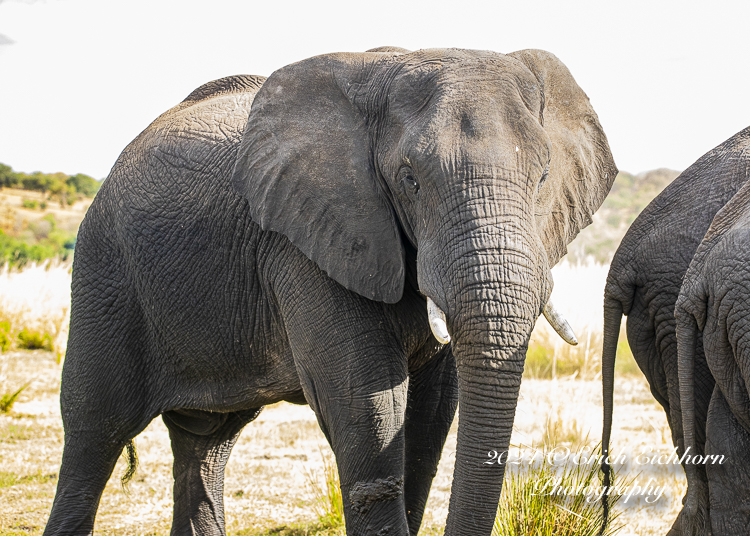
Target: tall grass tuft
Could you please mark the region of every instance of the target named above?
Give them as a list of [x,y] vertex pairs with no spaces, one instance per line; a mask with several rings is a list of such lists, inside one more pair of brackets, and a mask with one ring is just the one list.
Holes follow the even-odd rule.
[[12,393],[7,393],[0,396],[0,413],[9,413],[20,394],[29,386],[30,382],[24,385],[16,391]]
[[[493,536],[595,536],[600,533],[602,522],[602,508],[597,494],[572,491],[576,490],[599,489],[602,485],[599,479],[599,465],[592,460],[591,463],[573,463],[573,456],[568,456],[564,463],[554,464],[543,458],[517,468],[511,465],[507,468],[500,502],[492,533]],[[610,514],[603,536],[612,536],[622,528],[613,524],[620,513]],[[621,497],[613,494],[610,498],[610,505],[614,506]],[[579,455],[585,454],[582,446],[573,451]],[[594,450],[592,458],[600,457],[600,450]],[[544,453],[555,451],[554,447]]]
[[323,472],[324,482],[322,484],[309,473],[307,474],[308,482],[313,492],[315,499],[314,506],[320,525],[333,528],[344,526],[343,501],[340,485],[337,467],[334,460],[320,452],[323,459]]
[[323,483],[314,475],[305,469],[308,485],[312,490],[314,498],[314,508],[318,517],[318,522],[286,525],[264,530],[247,529],[234,532],[232,536],[345,536],[345,526],[343,512],[343,503],[337,468],[335,462],[331,457],[324,454],[321,449],[321,456],[323,460]]

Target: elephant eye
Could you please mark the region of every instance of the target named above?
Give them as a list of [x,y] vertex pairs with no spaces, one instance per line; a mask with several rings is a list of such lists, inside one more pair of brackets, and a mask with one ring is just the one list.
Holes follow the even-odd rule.
[[546,181],[548,177],[549,169],[549,163],[548,163],[543,172],[538,184],[538,188],[537,191],[541,190],[541,189],[543,185]]
[[416,195],[419,190],[419,184],[414,177],[413,170],[407,166],[403,166],[399,171],[399,175],[400,179],[404,186],[406,192],[412,195]]

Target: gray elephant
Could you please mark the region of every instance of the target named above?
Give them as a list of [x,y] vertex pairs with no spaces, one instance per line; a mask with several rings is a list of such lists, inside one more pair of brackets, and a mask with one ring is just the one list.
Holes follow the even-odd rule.
[[[612,419],[615,358],[622,315],[627,315],[627,337],[635,359],[648,381],[653,395],[665,410],[675,447],[681,457],[684,449],[674,310],[682,282],[691,260],[716,214],[750,178],[747,167],[737,163],[745,161],[750,142],[750,128],[742,131],[707,153],[686,170],[647,206],[634,222],[623,239],[612,261],[605,288],[602,369],[604,411],[603,452],[609,452]],[[706,414],[715,382],[709,370],[699,341],[695,357],[695,430],[699,454],[705,441]],[[670,531],[672,535],[679,534],[681,521],[679,516]]]
[[508,449],[530,331],[543,309],[560,331],[565,326],[546,306],[552,286],[550,270],[605,197],[617,173],[607,140],[587,97],[558,58],[544,51],[526,50],[509,54],[438,48],[405,54],[396,51],[321,55],[284,67],[268,77],[232,77],[207,84],[153,122],[121,154],[80,228],[73,272],[71,326],[60,396],[66,439],[57,492],[45,534],[91,533],[100,495],[124,446],[160,414],[169,430],[174,456],[174,533],[224,534],[222,491],[224,466],[241,429],[266,405],[282,400],[310,404],[337,458],[348,534],[416,535],[455,407],[460,402],[460,425],[446,535],[490,535],[501,489],[504,465],[486,465],[488,451]]
[[[689,484],[683,534],[746,535],[750,524],[750,467],[746,456],[750,453],[750,398],[747,387],[750,375],[750,184],[748,182],[717,215],[690,264],[676,304],[677,334],[679,357],[680,388],[687,455],[706,455],[685,466]],[[716,381],[708,409],[705,445],[701,445],[695,412],[698,387],[695,380],[695,364],[700,342],[698,333],[702,333],[702,349],[709,368]],[[738,169],[750,176],[750,152],[734,163]],[[708,482],[700,477],[703,470]],[[709,509],[705,510],[707,494]]]

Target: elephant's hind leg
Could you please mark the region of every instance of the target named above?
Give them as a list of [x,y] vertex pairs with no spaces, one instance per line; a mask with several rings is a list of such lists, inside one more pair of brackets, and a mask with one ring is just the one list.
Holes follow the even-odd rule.
[[114,469],[116,463],[126,443],[125,439],[108,438],[97,431],[87,432],[66,433],[62,464],[59,475],[58,486],[53,505],[52,512],[44,532],[45,535],[92,535],[95,517],[102,493]]
[[242,428],[259,414],[260,408],[242,412],[228,413],[215,413],[196,410],[178,410],[165,412],[162,417],[169,431],[174,457],[173,473],[174,477],[174,507],[171,535],[196,534],[225,536],[223,498],[224,472],[231,450],[238,438]]
[[707,438],[705,452],[711,461],[705,465],[709,486],[710,518],[713,535],[730,536],[747,535],[750,524],[750,466],[747,461],[747,456],[750,451],[750,435],[736,418],[717,384],[714,389],[709,408],[706,432]]
[[[139,326],[137,312],[122,294],[112,293],[111,314],[92,314],[93,307],[82,307],[74,285],[74,301],[67,355],[63,368],[61,390],[61,411],[65,433],[64,450],[55,498],[45,534],[92,534],[97,509],[106,484],[125,445],[146,427],[153,417],[144,380],[144,371],[141,358],[145,352],[133,333]],[[96,293],[95,300],[102,294]]]

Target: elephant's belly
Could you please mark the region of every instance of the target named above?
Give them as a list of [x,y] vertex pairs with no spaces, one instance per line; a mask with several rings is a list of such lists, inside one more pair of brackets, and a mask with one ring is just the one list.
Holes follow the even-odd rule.
[[218,412],[240,411],[263,406],[284,400],[296,403],[306,403],[290,351],[283,354],[265,356],[261,359],[247,359],[248,356],[214,356],[213,360],[208,356],[201,359],[195,356],[177,361],[185,366],[180,370],[166,371],[166,382],[174,384],[170,390],[169,401],[164,409],[174,409],[187,408]]

